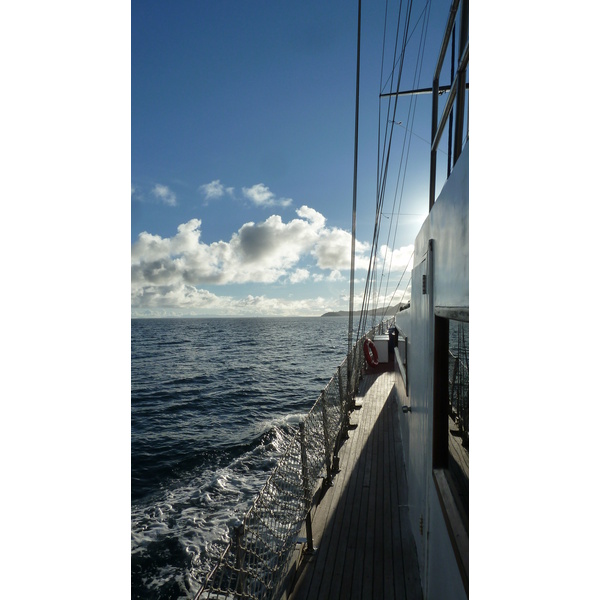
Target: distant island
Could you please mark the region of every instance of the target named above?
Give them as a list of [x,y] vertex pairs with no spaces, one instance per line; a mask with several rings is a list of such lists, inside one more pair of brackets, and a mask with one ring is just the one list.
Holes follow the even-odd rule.
[[[368,316],[376,316],[382,317],[387,316],[391,317],[397,312],[406,308],[409,306],[409,303],[400,303],[395,306],[385,309],[377,308],[379,309],[372,309],[367,312]],[[328,312],[321,315],[321,317],[343,317],[341,316],[349,317],[349,311],[338,311],[336,312]]]

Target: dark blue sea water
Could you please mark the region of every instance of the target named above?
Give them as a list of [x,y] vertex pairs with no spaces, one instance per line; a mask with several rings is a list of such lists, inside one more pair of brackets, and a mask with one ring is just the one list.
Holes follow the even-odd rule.
[[265,482],[298,422],[310,409],[347,352],[347,319],[342,317],[315,318],[195,319],[132,319],[131,475],[132,479],[131,517],[132,537],[132,598],[151,599],[192,598],[204,577],[226,545],[231,525],[242,517]]

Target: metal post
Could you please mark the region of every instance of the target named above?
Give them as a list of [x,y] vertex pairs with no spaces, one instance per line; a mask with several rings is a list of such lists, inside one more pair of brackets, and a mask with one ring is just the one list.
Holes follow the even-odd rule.
[[239,525],[234,527],[235,558],[235,568],[237,572],[236,593],[242,595],[245,593],[245,587],[246,577],[243,570],[244,557],[245,553],[242,547],[241,542],[244,532],[244,524],[243,522]]
[[312,502],[311,495],[311,491],[309,488],[308,465],[307,458],[305,434],[305,425],[303,421],[300,424],[301,462],[302,466],[302,474],[304,497],[305,509],[307,513],[306,522],[307,552],[314,552],[312,528],[311,509]]
[[[452,142],[453,130],[453,112],[451,109],[448,122],[448,148],[447,171],[447,177],[449,178],[451,173],[453,164],[452,159],[452,154],[453,146]],[[452,30],[451,55],[451,69],[450,80],[453,84],[455,76],[455,43],[456,23]]]
[[340,403],[342,407],[342,411],[343,410],[345,402],[344,403],[345,398],[342,379],[342,375],[341,366],[338,366],[338,383],[339,391]]
[[[347,436],[347,427],[349,420],[348,416],[349,406],[349,398],[345,398],[341,376],[341,366],[338,366],[338,376],[339,394],[341,413],[341,425],[340,436],[344,431],[343,435]],[[336,453],[337,455],[337,448]]]
[[[466,92],[466,65],[462,65],[458,73],[457,104],[457,116],[455,137],[454,142],[455,146],[454,153],[454,164],[455,164],[462,150],[462,135],[464,123],[465,98]],[[461,10],[460,36],[459,47],[459,55],[462,64],[467,48],[469,29],[469,4],[468,0],[463,0]]]
[[327,416],[326,397],[322,394],[321,396],[322,404],[323,426],[324,430],[325,452],[325,460],[327,472],[327,476],[325,482],[327,486],[332,486],[331,458],[331,442],[329,432],[328,420]]
[[433,145],[437,135],[438,121],[438,107],[439,85],[439,75],[433,80],[432,93],[432,130],[431,141],[432,145],[430,157],[430,184],[429,207],[430,212],[433,207],[435,200],[435,194],[436,174],[437,166],[436,162],[437,158],[437,148]]

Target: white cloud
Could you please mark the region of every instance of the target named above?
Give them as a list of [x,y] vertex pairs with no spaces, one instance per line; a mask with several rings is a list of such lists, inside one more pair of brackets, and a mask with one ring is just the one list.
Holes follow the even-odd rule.
[[177,206],[176,197],[175,193],[170,190],[167,186],[160,184],[156,184],[152,190],[152,194],[161,201],[165,204],[169,206]]
[[310,277],[310,272],[306,269],[298,269],[290,275],[289,279],[292,284],[299,283],[306,280]]
[[133,297],[134,300],[133,305],[137,310],[151,308],[201,308],[206,309],[219,307],[223,300],[214,294],[202,289],[198,289],[192,286],[180,283],[178,284],[159,286],[147,286],[136,291]]
[[208,315],[221,316],[317,316],[329,311],[344,310],[344,305],[320,297],[309,299],[293,299],[271,298],[265,296],[248,295],[242,298],[234,298],[230,296],[218,296],[208,291],[183,284],[169,286],[151,286],[139,291],[132,305],[132,317],[204,316]]
[[378,256],[380,268],[387,272],[388,270],[395,273],[402,272],[406,269],[407,272],[412,271],[413,263],[414,246],[412,244],[393,250],[386,245],[382,246]]
[[245,197],[252,201],[256,206],[279,206],[286,207],[292,204],[292,199],[286,198],[277,198],[273,192],[271,192],[269,188],[262,183],[260,183],[248,188],[242,188],[242,191]]
[[222,197],[226,194],[233,195],[233,187],[226,188],[219,180],[213,180],[211,183],[205,184],[199,186],[199,191],[204,194],[206,200],[217,199]]
[[[298,217],[285,223],[279,215],[272,215],[262,223],[247,222],[227,240],[207,244],[201,241],[201,219],[193,219],[178,226],[177,232],[171,239],[145,232],[141,233],[132,247],[132,302],[134,307],[159,307],[162,298],[163,306],[186,306],[200,302],[206,304],[210,298],[205,294],[199,296],[199,286],[252,283],[273,283],[285,277],[292,283],[299,284],[311,280],[308,265],[320,268],[324,273],[313,275],[312,280],[339,282],[345,279],[341,272],[349,268],[350,234],[340,229],[326,227],[326,218],[314,209],[304,206],[296,211]],[[367,268],[369,245],[357,242],[357,269]]]
[[347,279],[341,274],[342,273],[338,270],[334,270],[325,278],[329,281],[335,282],[338,281],[343,281]]
[[[337,228],[333,228],[328,235],[320,238],[314,248],[313,253],[317,260],[317,265],[322,269],[326,269],[337,270],[342,269],[349,270],[351,266],[351,245],[352,237],[349,232]],[[367,269],[369,260],[369,244],[361,242],[357,240],[355,244],[355,269]]]

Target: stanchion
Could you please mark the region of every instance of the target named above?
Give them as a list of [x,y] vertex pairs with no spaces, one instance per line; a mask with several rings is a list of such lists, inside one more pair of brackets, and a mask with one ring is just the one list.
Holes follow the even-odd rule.
[[311,507],[312,503],[311,494],[309,487],[308,466],[305,435],[305,427],[304,422],[300,422],[301,459],[305,509],[307,513],[306,522],[307,552],[311,553],[314,552],[312,528]]

